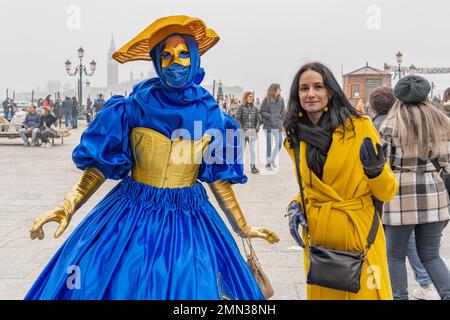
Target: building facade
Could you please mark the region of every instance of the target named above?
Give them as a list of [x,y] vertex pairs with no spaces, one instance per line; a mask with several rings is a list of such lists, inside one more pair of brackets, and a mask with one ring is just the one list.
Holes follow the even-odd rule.
[[343,86],[344,92],[349,101],[356,108],[361,99],[365,106],[368,101],[370,95],[376,88],[385,86],[388,87],[392,87],[391,74],[385,72],[381,70],[371,67],[367,64],[365,66],[349,73],[343,75]]

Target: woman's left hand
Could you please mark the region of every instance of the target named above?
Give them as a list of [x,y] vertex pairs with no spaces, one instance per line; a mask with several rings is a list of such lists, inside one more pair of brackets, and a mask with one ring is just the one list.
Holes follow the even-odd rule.
[[305,248],[305,245],[301,237],[298,229],[300,225],[304,228],[308,228],[307,219],[301,208],[300,204],[296,201],[292,201],[288,208],[288,212],[285,216],[289,217],[289,227],[291,235],[300,247]]
[[378,143],[376,144],[377,154],[375,151],[371,137],[366,137],[361,145],[360,150],[360,157],[365,173],[369,179],[373,179],[380,175],[385,165],[386,161],[385,153],[385,149],[387,145],[382,146]]

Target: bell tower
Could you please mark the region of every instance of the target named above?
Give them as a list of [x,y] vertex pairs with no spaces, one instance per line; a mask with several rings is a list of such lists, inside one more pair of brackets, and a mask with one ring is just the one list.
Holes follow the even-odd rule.
[[111,41],[109,51],[107,55],[107,87],[109,88],[113,88],[117,87],[119,83],[118,74],[118,62],[113,59],[112,56],[113,54],[116,50],[116,48],[114,40],[113,35],[111,35]]

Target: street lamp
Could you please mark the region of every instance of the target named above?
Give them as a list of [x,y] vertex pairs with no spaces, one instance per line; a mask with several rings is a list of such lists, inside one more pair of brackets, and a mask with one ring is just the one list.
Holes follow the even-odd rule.
[[403,54],[399,51],[396,56],[397,60],[397,62],[400,66],[401,62],[402,64]]
[[397,76],[399,80],[400,79],[404,76],[405,76],[405,71],[402,69],[401,64],[403,59],[403,55],[400,51],[396,54],[396,58],[397,60],[398,66],[395,70],[393,79],[396,79]]
[[88,77],[93,76],[96,70],[96,63],[93,59],[89,65],[90,72],[89,73],[85,65],[83,65],[83,61],[85,50],[81,47],[80,47],[77,52],[78,52],[78,57],[80,61],[79,65],[75,67],[75,71],[71,72],[72,67],[72,63],[68,59],[65,63],[65,67],[66,71],[69,76],[75,76],[79,73],[78,88],[78,98],[81,108],[83,104],[82,88],[83,90],[83,74]]
[[70,72],[72,65],[72,64],[68,59],[65,63],[65,68],[67,72]]
[[90,63],[90,68],[91,72],[95,72],[96,70],[96,63],[93,59]]
[[78,50],[78,56],[81,60],[82,59],[84,58],[84,50],[81,46]]

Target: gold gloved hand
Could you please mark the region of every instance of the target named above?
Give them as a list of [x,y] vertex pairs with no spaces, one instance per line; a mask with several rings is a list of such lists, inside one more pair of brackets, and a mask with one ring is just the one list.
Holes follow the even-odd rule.
[[64,200],[55,208],[44,213],[38,218],[34,222],[30,230],[30,236],[33,241],[36,237],[40,240],[44,239],[43,225],[49,222],[58,222],[60,226],[53,235],[56,239],[65,231],[74,213],[95,193],[105,180],[104,176],[98,169],[92,168],[88,168],[83,173],[79,181],[65,196]]
[[261,227],[252,227],[248,226],[243,213],[235,197],[232,187],[228,181],[217,181],[209,185],[212,191],[221,208],[227,217],[234,231],[239,234],[239,236],[246,238],[262,238],[272,244],[279,242],[279,237],[269,229]]

